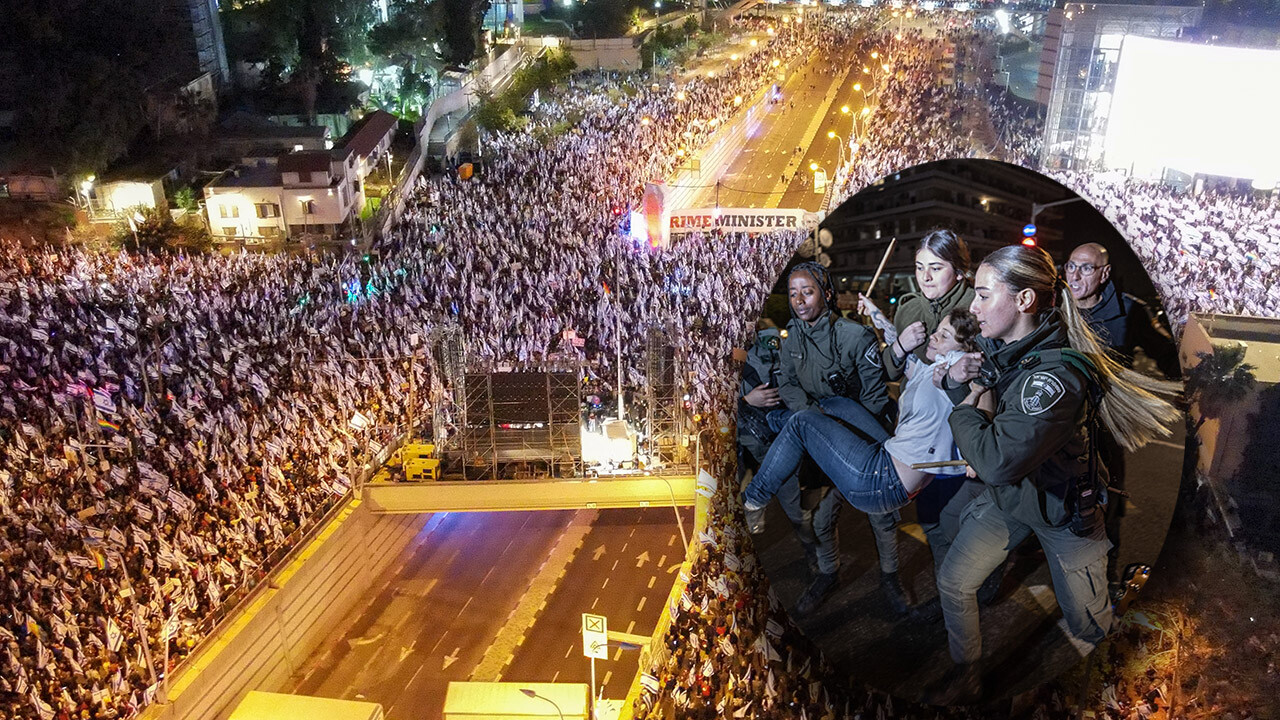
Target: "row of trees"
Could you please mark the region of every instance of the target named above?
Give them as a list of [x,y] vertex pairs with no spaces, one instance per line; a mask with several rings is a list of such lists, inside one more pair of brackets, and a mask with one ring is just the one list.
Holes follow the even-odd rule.
[[474,58],[480,46],[482,21],[490,0],[395,0],[389,4],[389,17],[384,23],[371,0],[263,0],[226,8],[222,13],[230,59],[261,66],[261,94],[268,97],[292,96],[306,114],[313,115],[322,90],[350,82],[356,69],[367,68],[381,76],[396,79],[391,95],[380,99],[403,115],[428,98],[433,79],[442,68],[452,65],[464,66]]
[[[190,17],[184,3],[149,0],[42,0],[38,2],[0,0],[0,95],[16,100],[15,137],[17,149],[30,168],[55,169],[74,178],[99,173],[136,149],[154,153],[156,134],[147,94],[170,83],[191,81],[196,64]],[[396,68],[404,92],[424,100],[438,68],[469,63],[479,49],[482,19],[490,0],[390,0],[391,18],[383,24],[372,0],[224,0],[220,14],[230,62],[261,63],[265,99],[290,98],[303,114],[314,114],[318,99],[349,83],[358,68]]]
[[474,118],[479,126],[492,131],[509,131],[519,128],[525,121],[524,115],[534,91],[545,91],[564,81],[577,66],[571,54],[563,49],[553,49],[533,63],[516,71],[508,88],[499,94],[483,93]]

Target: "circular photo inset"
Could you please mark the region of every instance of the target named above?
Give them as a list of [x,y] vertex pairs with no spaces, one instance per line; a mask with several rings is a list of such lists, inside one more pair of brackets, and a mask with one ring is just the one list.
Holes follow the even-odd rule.
[[1017,166],[986,160],[950,160],[919,165],[879,180],[830,213],[782,274],[767,304],[743,370],[738,425],[744,509],[760,560],[795,622],[850,679],[911,700],[950,705],[994,700],[1024,692],[1078,664],[1112,630],[1156,561],[1172,518],[1182,463],[1183,425],[1171,402],[1181,387],[1178,353],[1150,279],[1120,234],[1088,202],[1049,178]]

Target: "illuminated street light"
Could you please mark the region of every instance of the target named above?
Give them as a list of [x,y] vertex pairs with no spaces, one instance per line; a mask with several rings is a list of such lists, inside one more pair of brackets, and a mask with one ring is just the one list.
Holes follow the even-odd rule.
[[780,60],[778,59],[774,59],[771,64],[772,67],[776,68],[780,66]]
[[758,45],[758,40],[754,38],[752,38],[749,43],[751,47],[757,47]]
[[640,123],[641,125],[646,126],[650,124],[650,118],[647,116],[645,116],[641,118]]
[[819,168],[816,162],[811,162],[809,167],[811,171],[815,171]]
[[676,100],[680,101],[684,101],[686,98],[685,92],[681,90],[677,92],[675,96]]
[[734,97],[733,102],[735,106],[740,106],[743,100],[742,95],[738,95]]
[[841,110],[842,114],[850,114],[851,110],[850,106],[848,105],[842,105]]
[[739,55],[735,53],[734,53],[730,55],[730,59],[734,61],[738,60],[739,59]]
[[713,71],[708,71],[707,74],[708,78],[714,78],[715,76],[715,72]]
[[844,146],[845,144],[843,140],[833,129],[827,132],[828,139],[836,139],[839,141],[838,145],[839,149],[839,163],[837,166],[837,172],[845,165],[844,154]]
[[880,56],[879,55],[878,51],[872,51],[870,55],[871,59],[876,59]]
[[864,74],[870,74],[871,71],[869,66],[863,66],[862,70]]

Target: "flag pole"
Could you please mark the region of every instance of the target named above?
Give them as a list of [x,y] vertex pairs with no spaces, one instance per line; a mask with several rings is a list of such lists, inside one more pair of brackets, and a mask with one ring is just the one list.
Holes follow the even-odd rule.
[[874,275],[868,288],[866,295],[869,298],[873,292],[876,284],[884,268],[896,245],[896,235],[891,240]]

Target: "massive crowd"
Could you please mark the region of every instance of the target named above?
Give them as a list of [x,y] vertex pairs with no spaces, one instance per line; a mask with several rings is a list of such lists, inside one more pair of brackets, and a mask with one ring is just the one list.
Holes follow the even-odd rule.
[[[605,79],[582,76],[538,105],[532,129],[487,137],[484,170],[471,182],[449,176],[420,181],[404,217],[370,255],[145,256],[26,248],[7,240],[0,246],[0,573],[0,715],[12,718],[128,718],[165,691],[163,680],[238,597],[280,559],[405,429],[406,417],[424,418],[434,377],[423,350],[431,327],[457,323],[472,361],[531,365],[553,352],[566,329],[587,340],[581,351],[607,387],[620,342],[627,385],[642,387],[645,329],[666,332],[692,375],[692,402],[713,427],[728,427],[737,378],[727,359],[743,341],[800,234],[690,236],[669,250],[631,241],[621,227],[647,181],[671,174],[681,149],[693,150],[735,113],[737,100],[771,84],[774,68],[853,33],[891,51],[894,69],[879,79],[876,111],[853,165],[842,171],[838,194],[845,196],[891,170],[931,159],[973,154],[969,137],[953,131],[977,90],[933,82],[946,40],[908,31],[901,40],[872,33],[863,14],[832,14],[807,24],[778,26],[766,42],[723,72],[678,84],[630,75]],[[725,488],[672,638],[698,636],[696,645],[673,641],[645,706],[687,716],[825,717],[911,716],[881,695],[842,695],[820,680],[824,670],[767,597],[743,540],[735,535]],[[1136,183],[1066,175],[1061,179],[1098,203],[1137,244],[1144,261],[1175,274],[1156,279],[1176,315],[1197,309],[1273,313],[1275,206],[1226,198],[1178,196]],[[1213,276],[1233,281],[1201,292],[1190,279]],[[690,672],[699,684],[696,698],[677,689]],[[950,41],[974,40],[970,30],[951,30]],[[1241,261],[1228,239],[1249,240]]]

